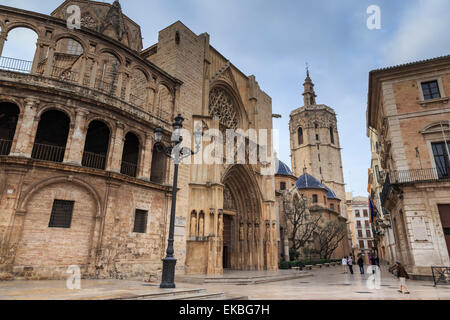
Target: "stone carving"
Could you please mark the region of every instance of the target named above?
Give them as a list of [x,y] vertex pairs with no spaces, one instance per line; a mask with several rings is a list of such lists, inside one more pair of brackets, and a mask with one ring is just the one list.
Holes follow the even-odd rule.
[[224,191],[224,209],[227,210],[236,210],[235,200],[234,199],[232,194],[230,190],[227,186],[225,186]]
[[220,123],[227,128],[232,129],[236,129],[238,125],[237,107],[234,102],[233,98],[222,88],[215,88],[210,92],[209,110],[210,116],[215,116],[219,118]]
[[248,241],[252,241],[253,239],[253,226],[250,222],[248,225],[248,235],[247,237]]
[[204,237],[204,216],[202,215],[200,215],[199,222],[199,231],[198,236],[200,237]]
[[124,22],[120,3],[116,0],[112,5],[105,18],[104,21],[99,29],[99,32],[103,33],[110,25],[112,26],[117,36],[119,41],[121,41],[127,32]]
[[195,211],[191,216],[190,229],[190,235],[191,237],[195,237],[196,235],[197,219]]
[[245,239],[244,228],[244,224],[242,223],[240,224],[239,233],[240,237],[240,241],[244,241]]
[[81,18],[81,26],[87,28],[94,30],[98,29],[97,28],[97,24],[93,17],[91,15],[87,14]]
[[223,214],[221,214],[223,213],[219,214],[218,225],[218,235],[221,239],[223,236]]

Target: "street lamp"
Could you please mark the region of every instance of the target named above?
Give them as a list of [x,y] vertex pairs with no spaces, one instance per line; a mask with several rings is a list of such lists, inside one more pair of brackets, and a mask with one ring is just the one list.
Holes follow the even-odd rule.
[[180,114],[175,119],[173,126],[174,131],[172,135],[171,143],[169,146],[165,146],[162,141],[163,137],[163,129],[159,127],[155,129],[154,135],[155,141],[155,147],[156,151],[162,153],[166,156],[174,161],[174,174],[173,183],[172,200],[168,246],[165,259],[163,259],[162,282],[159,288],[175,288],[175,267],[177,261],[174,256],[174,235],[176,211],[176,202],[178,178],[178,168],[182,160],[199,152],[201,143],[202,134],[201,127],[198,127],[194,134],[195,138],[195,151],[193,151],[189,148],[180,146],[183,140],[181,134],[181,130],[183,126],[184,119]]

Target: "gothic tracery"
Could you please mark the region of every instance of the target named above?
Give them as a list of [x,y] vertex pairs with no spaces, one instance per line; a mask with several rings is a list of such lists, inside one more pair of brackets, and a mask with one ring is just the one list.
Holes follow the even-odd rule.
[[238,125],[238,118],[236,110],[236,106],[232,98],[224,89],[220,88],[215,88],[210,92],[209,113],[212,116],[217,116],[221,124],[226,127],[232,129],[236,129]]

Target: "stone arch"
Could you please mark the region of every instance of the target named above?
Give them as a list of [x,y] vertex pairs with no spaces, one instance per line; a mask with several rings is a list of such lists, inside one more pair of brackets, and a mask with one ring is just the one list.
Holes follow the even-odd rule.
[[85,167],[93,168],[103,170],[105,170],[108,156],[111,146],[111,140],[112,132],[110,126],[106,122],[102,120],[91,120],[84,131],[86,131],[85,144],[83,153],[82,164]]
[[149,77],[147,73],[141,67],[137,66],[132,69],[132,76],[130,80],[131,82],[130,102],[135,105],[141,107],[145,107],[147,100],[148,94],[148,82]]
[[[102,203],[97,191],[85,181],[70,177],[59,176],[47,179],[33,185],[26,191],[19,204],[20,208],[16,212],[23,217],[19,220],[21,232],[14,264],[21,266],[32,266],[43,273],[49,268],[53,271],[60,270],[63,275],[67,266],[75,264],[86,268],[91,261],[91,253],[95,252],[97,241],[96,231],[101,223],[101,211]],[[73,212],[70,228],[54,228],[49,225],[51,210],[55,200],[74,201]],[[49,210],[44,212],[41,208],[43,203]],[[36,253],[43,257],[36,259]],[[70,240],[66,244],[66,238]]]
[[222,183],[224,186],[224,192],[227,188],[232,196],[235,208],[235,213],[231,215],[230,211],[224,208],[225,219],[230,225],[224,229],[231,230],[231,234],[223,234],[224,241],[223,254],[230,261],[224,261],[224,267],[226,264],[233,269],[242,270],[261,270],[265,267],[263,253],[263,232],[261,232],[261,225],[263,221],[262,204],[262,196],[259,187],[250,170],[246,165],[235,165],[228,168],[224,173]]
[[[6,35],[8,40],[4,45],[2,52],[2,69],[24,73],[31,73],[33,66],[33,61],[35,60],[38,50],[37,42],[40,37],[40,32],[33,26],[23,23],[19,23],[11,26],[7,26]],[[23,39],[24,36],[27,39]]]
[[123,151],[122,156],[121,173],[133,177],[137,177],[138,170],[140,157],[142,150],[142,146],[138,136],[131,131],[129,131],[125,136]]
[[53,37],[53,41],[55,45],[61,40],[66,39],[70,39],[75,41],[79,43],[81,46],[83,50],[83,54],[85,54],[89,52],[89,46],[84,39],[72,33],[64,32],[65,33],[61,33]]
[[208,111],[210,116],[217,116],[219,119],[222,126],[231,129],[244,128],[244,120],[248,121],[248,116],[240,97],[230,86],[227,82],[217,80],[211,88],[209,95]]
[[7,102],[0,102],[0,155],[9,155],[12,147],[14,138],[16,135],[17,127],[20,115],[21,110],[15,103]]
[[49,111],[53,110],[63,112],[70,120],[72,126],[75,122],[75,116],[73,110],[72,110],[65,106],[53,104],[49,104],[47,105],[41,106],[39,110],[36,115],[36,120],[40,120],[43,114]]
[[442,133],[442,129],[443,127],[444,131],[450,131],[450,124],[447,122],[434,122],[425,126],[420,132],[420,133],[425,134],[438,133]]
[[7,34],[11,31],[18,28],[24,28],[33,30],[37,35],[39,39],[42,35],[42,31],[35,25],[31,23],[24,21],[16,21],[18,22],[14,22],[5,26],[5,29],[4,29]]
[[159,118],[170,122],[173,115],[174,109],[174,96],[171,91],[170,87],[163,83],[165,82],[160,82],[158,86],[157,95],[156,114]]
[[86,189],[95,199],[97,206],[97,212],[96,216],[100,215],[102,204],[101,198],[99,194],[95,189],[95,188],[88,183],[80,179],[69,176],[58,176],[43,180],[33,185],[26,190],[23,195],[19,200],[18,211],[26,214],[28,202],[31,196],[39,190],[44,188],[53,184],[62,183],[70,183],[77,184]]

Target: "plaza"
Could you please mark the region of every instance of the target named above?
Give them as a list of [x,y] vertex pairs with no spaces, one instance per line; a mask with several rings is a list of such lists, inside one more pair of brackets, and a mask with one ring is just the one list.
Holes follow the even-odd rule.
[[[398,292],[398,279],[388,272],[386,267],[382,266],[381,289],[368,290],[367,283],[368,275],[361,276],[357,270],[354,275],[344,274],[341,266],[326,268],[309,270],[304,276],[289,280],[247,285],[216,283],[207,283],[199,284],[183,282],[177,282],[177,289],[159,289],[157,284],[128,280],[82,280],[82,290],[68,290],[65,281],[13,281],[0,283],[0,300],[108,300],[112,299],[123,300],[253,300],[450,300],[450,285],[441,285],[434,287],[431,281],[408,281],[408,285],[411,295],[406,295]],[[225,273],[224,277],[231,277],[233,274],[243,276],[245,272],[235,272]],[[298,271],[288,271],[283,274],[298,274]],[[267,276],[266,272],[260,272],[260,276]],[[254,271],[251,276],[256,276]]]

